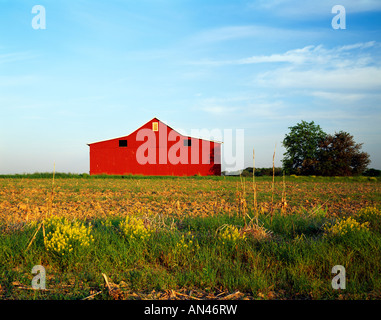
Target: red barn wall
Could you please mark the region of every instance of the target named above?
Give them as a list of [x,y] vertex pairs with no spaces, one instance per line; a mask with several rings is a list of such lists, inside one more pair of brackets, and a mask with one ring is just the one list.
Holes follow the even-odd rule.
[[[164,175],[187,176],[200,174],[204,176],[211,175],[221,175],[221,143],[183,136],[155,118],[127,136],[90,144],[90,174],[104,174],[123,175],[130,174],[153,175]],[[152,122],[159,122],[159,128],[156,132],[152,130]],[[119,140],[127,140],[127,147],[119,147]],[[183,140],[189,138],[191,141],[191,147],[184,146]],[[149,159],[149,163],[140,164],[137,159],[137,153],[142,161]],[[144,134],[151,135],[152,139],[145,137],[144,142],[142,139]],[[172,164],[170,159],[180,161],[182,163]],[[210,163],[204,163],[209,160]],[[176,153],[173,152],[178,149]]]

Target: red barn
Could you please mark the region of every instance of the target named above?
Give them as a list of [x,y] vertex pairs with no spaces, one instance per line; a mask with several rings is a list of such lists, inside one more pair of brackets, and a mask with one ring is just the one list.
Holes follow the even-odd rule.
[[88,144],[90,148],[90,175],[101,174],[124,175],[130,174],[151,175],[168,175],[183,176],[200,175],[204,176],[211,175],[221,175],[221,142],[207,140],[185,136],[176,131],[165,124],[157,118],[154,118],[130,134],[122,137]]

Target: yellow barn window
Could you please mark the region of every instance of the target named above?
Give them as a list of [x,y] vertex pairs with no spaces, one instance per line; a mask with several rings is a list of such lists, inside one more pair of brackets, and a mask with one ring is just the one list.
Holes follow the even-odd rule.
[[158,131],[158,122],[153,122],[152,125],[152,130],[154,131]]

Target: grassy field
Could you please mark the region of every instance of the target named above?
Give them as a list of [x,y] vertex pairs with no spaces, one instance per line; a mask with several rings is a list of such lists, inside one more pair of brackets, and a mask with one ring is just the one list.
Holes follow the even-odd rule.
[[[255,177],[255,191],[252,178],[228,177],[97,177],[57,174],[53,180],[50,174],[0,176],[0,299],[333,299],[381,299],[381,184],[379,179],[362,177],[345,178],[299,177],[276,177],[274,185],[271,177]],[[31,283],[34,276],[31,272],[34,265],[43,265],[46,271],[46,290],[32,290]],[[330,284],[334,275],[331,271],[336,264],[346,268],[346,289],[334,290]]]

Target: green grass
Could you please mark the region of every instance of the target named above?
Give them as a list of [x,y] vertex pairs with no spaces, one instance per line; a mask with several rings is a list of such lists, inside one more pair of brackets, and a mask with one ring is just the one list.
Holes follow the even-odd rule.
[[[251,176],[242,177],[238,176],[201,176],[197,175],[191,176],[156,176],[134,175],[130,174],[124,175],[110,175],[104,174],[94,175],[90,175],[86,173],[68,173],[56,172],[54,175],[56,179],[95,179],[110,180],[108,179],[117,180],[121,179],[134,180],[156,180],[160,179],[181,180],[206,180],[210,181],[229,180],[236,180],[238,181],[242,179],[251,180]],[[357,176],[336,176],[332,177],[324,176],[307,176],[287,175],[286,177],[288,181],[297,182],[368,182],[366,181],[375,182],[381,181],[381,177]],[[0,179],[53,179],[53,172],[37,172],[35,173],[11,174],[0,174]],[[272,176],[263,175],[255,178],[258,181],[272,181]],[[284,178],[281,176],[275,176],[275,181],[280,182]]]
[[[216,235],[219,228],[227,224],[243,227],[245,223],[243,218],[236,215],[221,214],[211,217],[189,217],[165,218],[150,237],[142,242],[130,239],[123,234],[120,227],[121,217],[92,220],[94,242],[90,247],[77,250],[71,255],[60,257],[45,250],[41,231],[28,251],[25,250],[36,228],[26,225],[23,229],[0,235],[0,271],[1,299],[80,299],[104,288],[104,281],[101,274],[105,273],[115,284],[126,283],[129,290],[140,292],[175,290],[183,288],[213,292],[225,290],[231,292],[238,290],[257,298],[274,291],[277,298],[296,299],[337,299],[341,294],[350,299],[380,298],[381,280],[380,254],[381,237],[379,228],[371,228],[367,235],[342,238],[329,238],[324,235],[324,225],[335,220],[326,216],[325,210],[317,209],[306,212],[301,210],[298,214],[283,216],[278,210],[272,214],[260,215],[260,222],[263,227],[273,232],[272,238],[259,241],[248,236],[246,240],[231,244],[223,244]],[[44,265],[47,273],[47,287],[50,291],[40,292],[18,289],[15,282],[29,287],[32,279],[31,268],[38,264]],[[339,291],[331,289],[331,270],[334,265],[344,265],[347,275],[347,289]],[[96,299],[109,299],[106,290]],[[178,245],[183,237],[188,247]]]

